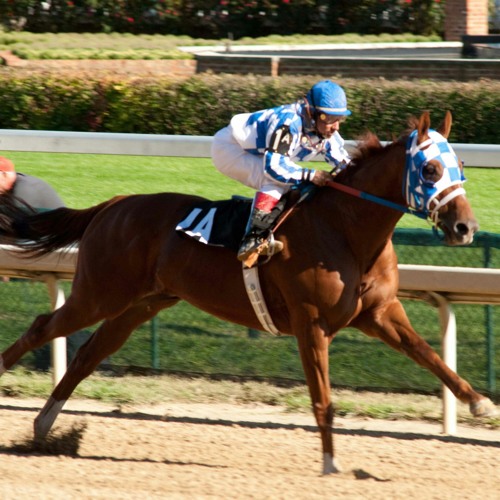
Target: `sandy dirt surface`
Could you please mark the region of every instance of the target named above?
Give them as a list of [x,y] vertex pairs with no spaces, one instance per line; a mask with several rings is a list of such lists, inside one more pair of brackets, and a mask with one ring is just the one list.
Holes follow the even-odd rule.
[[168,404],[151,407],[115,407],[88,401],[70,400],[55,424],[55,431],[63,433],[77,424],[87,424],[77,457],[15,452],[13,446],[31,436],[33,421],[44,401],[0,398],[0,498],[75,499],[295,499],[393,499],[408,498],[431,499],[500,499],[500,431],[460,425],[457,437],[442,436],[440,425],[413,421],[390,421],[363,419],[336,419],[335,445],[344,473],[332,476],[321,476],[320,441],[312,415],[285,413],[277,407],[210,404]]

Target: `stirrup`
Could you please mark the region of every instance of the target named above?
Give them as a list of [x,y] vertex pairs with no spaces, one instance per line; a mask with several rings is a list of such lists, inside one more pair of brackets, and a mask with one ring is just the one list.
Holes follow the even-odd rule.
[[237,258],[241,261],[245,261],[251,255],[261,247],[265,240],[261,237],[254,234],[250,234],[246,237],[245,237],[238,251]]
[[240,257],[240,253],[237,258],[241,260],[246,268],[250,268],[254,266],[258,261],[259,257],[263,256],[268,257],[261,263],[263,264],[268,262],[272,256],[282,251],[283,249],[283,243],[280,241],[275,239],[273,233],[271,232],[268,237],[264,240],[256,247],[251,249]]

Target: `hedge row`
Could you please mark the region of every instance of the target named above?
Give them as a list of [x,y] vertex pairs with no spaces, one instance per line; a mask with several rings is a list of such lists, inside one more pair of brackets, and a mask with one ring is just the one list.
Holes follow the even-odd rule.
[[[305,93],[320,77],[284,77],[276,78],[257,76],[199,75],[183,81],[173,81],[166,78],[109,78],[84,79],[73,77],[38,75],[20,76],[7,72],[0,75],[0,94],[2,98],[0,109],[0,128],[15,129],[113,132],[192,135],[212,135],[220,128],[226,125],[234,113],[256,110],[294,101]],[[447,109],[452,111],[454,119],[451,141],[469,143],[500,143],[500,82],[451,83],[372,80],[338,80],[346,90],[352,115],[342,126],[342,135],[347,139],[355,138],[368,129],[378,134],[382,140],[388,140],[406,129],[408,117],[419,114],[423,110],[430,110],[436,127]]]

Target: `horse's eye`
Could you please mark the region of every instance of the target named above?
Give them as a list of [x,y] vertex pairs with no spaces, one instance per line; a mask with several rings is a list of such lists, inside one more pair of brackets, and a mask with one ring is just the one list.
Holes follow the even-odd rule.
[[422,176],[424,180],[425,181],[429,182],[434,183],[438,181],[440,177],[440,175],[436,167],[432,163],[428,163],[423,166],[422,171]]

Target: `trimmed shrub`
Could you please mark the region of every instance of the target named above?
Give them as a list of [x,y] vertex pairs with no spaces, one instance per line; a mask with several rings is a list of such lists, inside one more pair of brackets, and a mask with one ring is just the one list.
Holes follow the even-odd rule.
[[[217,130],[226,125],[234,114],[262,109],[294,101],[304,95],[312,84],[324,77],[283,77],[277,78],[247,75],[198,75],[182,81],[165,78],[110,78],[82,79],[78,77],[35,75],[15,76],[8,71],[0,76],[0,93],[2,100],[0,111],[0,128],[47,130],[88,131],[192,135],[213,135]],[[435,127],[447,109],[452,110],[454,121],[450,142],[477,143],[499,143],[500,117],[500,81],[491,81],[445,83],[426,81],[339,80],[346,90],[352,115],[342,126],[342,136],[354,139],[367,130],[377,133],[382,140],[390,140],[405,129],[409,117],[428,110],[432,113]]]

